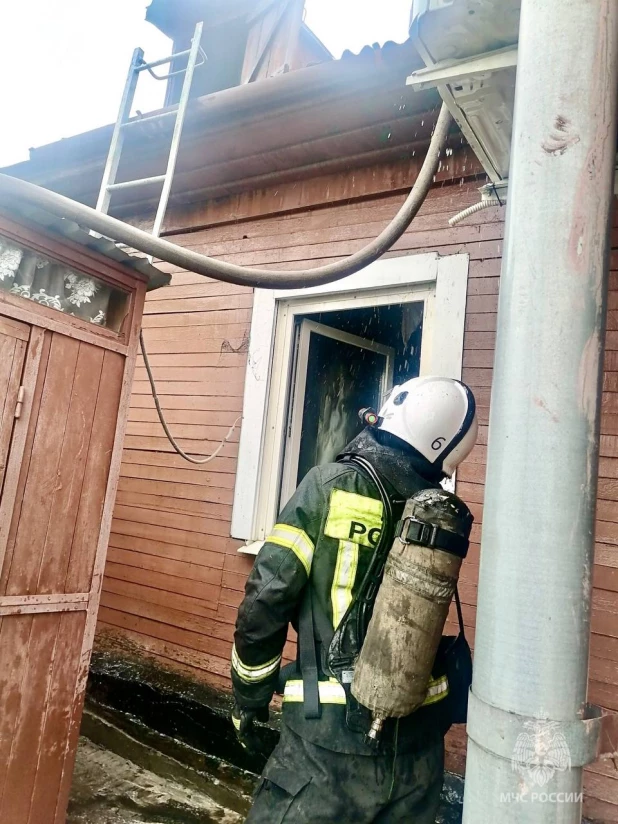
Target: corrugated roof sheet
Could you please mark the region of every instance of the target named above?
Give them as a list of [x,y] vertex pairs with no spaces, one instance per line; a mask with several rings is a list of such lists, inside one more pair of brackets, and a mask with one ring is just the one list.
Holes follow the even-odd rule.
[[347,60],[362,57],[366,57],[373,53],[378,59],[383,56],[387,59],[402,48],[412,44],[412,40],[408,39],[400,43],[390,40],[386,41],[382,44],[378,43],[366,44],[357,52],[347,49],[342,53],[341,60]]
[[94,236],[73,221],[59,218],[41,209],[24,204],[12,202],[10,212],[11,216],[18,215],[40,226],[51,233],[62,236],[141,274],[148,279],[147,291],[151,291],[169,284],[172,276],[161,271],[147,262],[144,258],[129,255],[108,238]]

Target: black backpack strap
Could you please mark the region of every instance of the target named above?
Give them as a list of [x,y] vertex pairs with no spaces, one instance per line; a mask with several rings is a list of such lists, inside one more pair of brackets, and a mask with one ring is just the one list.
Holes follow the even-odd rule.
[[384,515],[382,532],[372,560],[367,571],[365,578],[361,583],[356,601],[358,605],[357,614],[357,630],[359,639],[364,641],[364,634],[367,628],[368,621],[380,584],[393,537],[392,533],[394,525],[393,508],[392,502],[381,478],[371,463],[360,455],[353,455],[348,460],[360,468],[362,473],[369,477],[376,488],[383,505],[383,511]]
[[384,507],[384,511],[385,519],[393,519],[391,499],[387,492],[381,477],[371,463],[366,459],[360,455],[354,455],[346,456],[343,462],[355,465],[361,469],[361,473],[366,475],[374,483]]
[[456,606],[458,619],[460,631],[460,635],[465,638],[465,631],[463,615],[461,603],[457,586],[454,594]]
[[[319,625],[318,630],[323,643],[332,638],[333,634],[322,613],[317,615],[313,603],[310,583],[308,583],[300,609],[298,630],[299,654],[298,658],[303,682],[304,708],[305,719],[319,718],[321,714],[319,695],[319,671],[316,650],[316,617]],[[392,529],[393,518],[391,501],[380,477],[371,464],[360,456],[353,456],[345,461],[353,464],[374,483],[384,506],[384,526],[378,548],[389,542],[388,532]],[[366,609],[370,606],[379,585],[366,580],[361,589],[376,591],[366,592],[365,603],[361,604],[357,620],[361,623],[365,617]],[[346,621],[347,614],[341,624]]]
[[448,530],[423,522],[413,516],[408,516],[399,521],[395,530],[395,535],[404,543],[412,543],[419,544],[448,552],[462,559],[466,557],[469,546],[469,539]]
[[367,570],[358,590],[334,634],[328,653],[328,670],[341,681],[340,673],[351,667],[355,658],[360,650],[377,591],[379,587],[387,557],[392,542],[393,514],[392,502],[379,475],[369,461],[358,455],[347,455],[339,462],[347,464],[353,464],[359,473],[369,479],[375,487],[384,506],[384,521],[381,535]]
[[311,586],[309,582],[306,587],[305,594],[300,608],[298,629],[299,661],[301,674],[303,682],[304,710],[305,718],[310,719],[319,718],[321,714],[319,696],[319,674],[316,650],[316,643],[314,629]]

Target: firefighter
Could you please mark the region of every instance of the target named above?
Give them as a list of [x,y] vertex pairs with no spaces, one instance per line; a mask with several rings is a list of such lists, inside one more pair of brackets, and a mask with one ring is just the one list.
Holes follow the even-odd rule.
[[[421,490],[437,487],[444,478],[450,477],[475,444],[478,429],[474,398],[469,388],[457,380],[423,376],[394,388],[379,415],[365,415],[370,423],[333,463],[313,468],[301,482],[258,555],[238,614],[232,658],[232,675],[235,703],[232,718],[240,742],[250,750],[256,747],[255,721],[267,721],[270,701],[277,690],[283,693],[282,735],[265,768],[247,822],[251,824],[311,824],[389,822],[434,823],[443,781],[444,735],[450,724],[446,710],[447,677],[434,668],[424,705],[407,718],[387,720],[377,750],[366,735],[370,723],[350,694],[351,673],[334,669],[329,656],[334,635],[352,615],[371,560],[402,513],[405,500]],[[281,669],[282,654],[290,623],[298,630],[298,661]],[[363,640],[350,624],[349,644],[357,655]],[[384,491],[388,497],[391,524],[386,520]]]

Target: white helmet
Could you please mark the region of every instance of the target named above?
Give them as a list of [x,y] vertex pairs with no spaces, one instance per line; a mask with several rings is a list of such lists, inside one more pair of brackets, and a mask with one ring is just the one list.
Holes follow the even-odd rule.
[[420,377],[408,381],[399,386],[394,387],[379,413],[378,428],[396,436],[410,445],[431,463],[440,465],[445,475],[452,476],[458,466],[470,453],[476,442],[478,431],[478,423],[474,396],[466,385],[454,379],[438,377]]

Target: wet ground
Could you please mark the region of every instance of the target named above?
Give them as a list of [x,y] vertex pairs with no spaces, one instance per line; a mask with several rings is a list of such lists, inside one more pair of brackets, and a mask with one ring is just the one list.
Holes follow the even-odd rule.
[[[198,824],[243,822],[250,807],[251,797],[263,765],[248,757],[239,745],[229,719],[229,698],[135,658],[123,658],[101,651],[93,656],[89,684],[88,700],[82,724],[82,739],[77,761],[71,804],[67,824]],[[436,824],[461,824],[462,778],[447,774]],[[262,728],[261,732],[272,748],[278,739],[275,729]]]
[[[67,824],[239,824],[245,820],[245,815],[222,806],[202,790],[183,782],[160,776],[82,737],[77,757]],[[456,824],[461,821],[459,808],[443,805],[436,824]]]
[[197,788],[168,778],[164,778],[82,738],[78,752],[67,824],[238,824],[245,820],[243,815],[225,808]]

